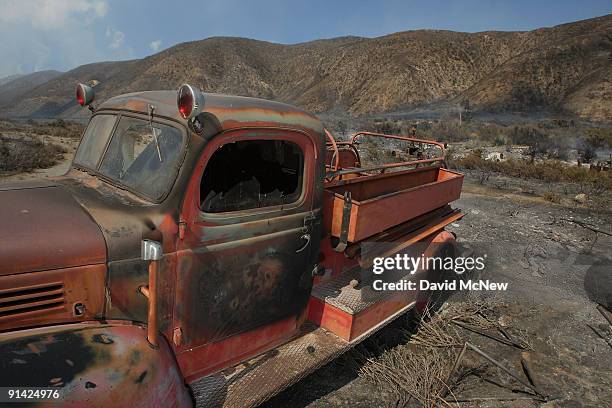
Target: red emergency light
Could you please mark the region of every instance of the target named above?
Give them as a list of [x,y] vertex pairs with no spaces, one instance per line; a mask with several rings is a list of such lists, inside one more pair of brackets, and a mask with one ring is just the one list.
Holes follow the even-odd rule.
[[201,112],[204,105],[204,95],[197,89],[188,84],[184,84],[178,89],[177,102],[178,109],[181,117],[188,120],[195,117]]
[[79,104],[82,106],[90,105],[93,101],[95,97],[94,91],[91,87],[81,83],[78,83],[76,90],[76,98]]

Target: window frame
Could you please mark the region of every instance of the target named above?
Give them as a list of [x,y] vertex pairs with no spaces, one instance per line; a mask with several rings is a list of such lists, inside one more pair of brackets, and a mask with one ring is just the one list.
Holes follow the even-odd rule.
[[[307,197],[312,186],[311,175],[309,171],[314,165],[312,155],[309,150],[316,150],[314,143],[306,133],[296,129],[276,127],[254,127],[233,129],[221,132],[208,143],[213,144],[214,151],[204,158],[198,180],[196,197],[198,201],[195,205],[199,213],[198,220],[203,221],[212,221],[226,219],[230,220],[236,218],[247,216],[253,216],[269,214],[281,211],[286,211],[302,207],[305,203]],[[237,210],[220,212],[206,212],[202,209],[201,192],[202,180],[211,158],[221,147],[227,144],[250,140],[254,141],[279,140],[297,145],[303,155],[300,194],[296,200],[291,203]],[[256,135],[241,135],[234,138],[229,138],[234,132],[251,131]],[[208,146],[202,150],[205,155]]]
[[[115,132],[118,125],[119,121],[121,115],[116,113],[108,112],[101,112],[93,115],[88,122],[79,140],[79,145],[78,145],[72,160],[72,166],[75,166],[81,169],[86,169],[98,172],[99,168],[108,148],[108,146]],[[96,163],[94,168],[89,167],[82,163],[76,161],[78,150],[81,146],[82,142],[91,122],[95,118],[101,116],[111,116],[115,119],[109,135],[105,143],[101,153]]]
[[[191,134],[184,125],[174,119],[163,116],[155,115],[151,123],[158,123],[164,125],[173,127],[181,133],[184,139],[181,152],[179,153],[173,178],[164,194],[157,198],[150,197],[135,189],[125,185],[114,179],[100,172],[102,161],[106,155],[111,142],[122,117],[126,117],[149,121],[149,116],[141,112],[121,110],[102,110],[93,114],[90,120],[99,115],[114,115],[116,119],[109,138],[97,163],[95,169],[85,166],[75,161],[76,153],[72,160],[71,167],[87,172],[115,187],[129,192],[144,200],[155,204],[159,204],[166,200],[173,190],[178,179],[188,151],[191,143]],[[79,141],[79,148],[87,128],[86,127]]]

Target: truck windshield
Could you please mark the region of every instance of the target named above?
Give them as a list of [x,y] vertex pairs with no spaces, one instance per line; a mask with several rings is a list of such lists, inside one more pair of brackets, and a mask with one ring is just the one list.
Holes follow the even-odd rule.
[[75,155],[74,163],[78,166],[93,170],[142,195],[155,201],[161,199],[168,190],[176,175],[180,157],[184,144],[184,135],[180,130],[171,126],[133,117],[121,116],[115,127],[117,116],[101,114],[92,118]]

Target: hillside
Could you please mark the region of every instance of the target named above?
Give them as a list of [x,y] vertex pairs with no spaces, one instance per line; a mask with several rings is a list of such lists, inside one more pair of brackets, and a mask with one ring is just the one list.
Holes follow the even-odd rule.
[[0,78],[0,86],[12,81],[22,76],[21,74],[14,74],[16,75],[11,75]]
[[75,83],[95,79],[101,82],[96,88],[99,100],[130,91],[177,88],[183,82],[193,83],[206,91],[263,97],[292,103],[315,112],[344,111],[354,115],[402,110],[439,102],[459,103],[467,98],[476,110],[526,112],[534,111],[565,112],[600,120],[612,120],[612,15],[526,32],[492,32],[470,33],[424,30],[402,32],[376,38],[345,37],[291,45],[283,45],[247,39],[218,37],[180,44],[144,59],[119,62],[108,62],[85,65],[61,75],[17,98],[9,105],[0,103],[0,115],[30,117],[70,117],[87,114],[77,108],[73,95]]
[[25,75],[12,76],[10,80],[0,85],[0,106],[8,104],[16,98],[22,97],[38,86],[48,82],[62,74],[60,71],[48,70],[46,71],[40,71]]

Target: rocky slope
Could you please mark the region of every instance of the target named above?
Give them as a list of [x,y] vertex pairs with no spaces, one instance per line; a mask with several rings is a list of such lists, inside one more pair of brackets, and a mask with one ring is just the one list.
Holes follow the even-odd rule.
[[40,71],[25,75],[16,75],[0,79],[0,106],[7,105],[13,101],[16,98],[22,97],[35,88],[57,77],[62,74],[60,71],[48,70],[46,71]]
[[70,117],[87,114],[77,108],[73,95],[75,83],[94,79],[101,82],[96,88],[100,100],[129,91],[177,88],[183,81],[195,84],[206,91],[263,97],[292,103],[316,112],[343,111],[355,115],[402,110],[439,102],[459,104],[468,99],[472,108],[490,111],[559,111],[599,120],[612,120],[612,15],[527,32],[495,32],[465,33],[425,30],[402,32],[376,38],[345,37],[291,45],[284,45],[240,38],[213,38],[180,44],[144,59],[128,61],[96,63],[79,67],[25,93],[8,105],[0,106],[0,115],[30,117]]

